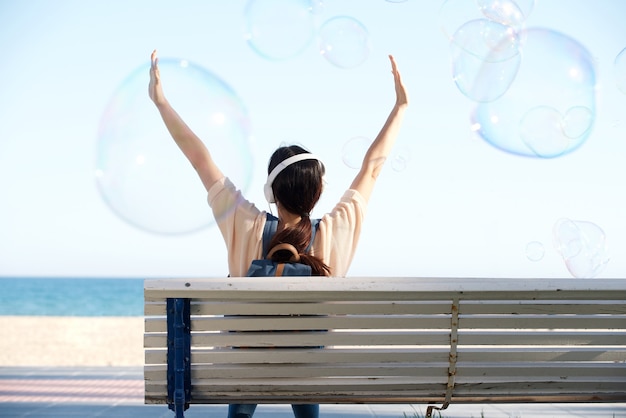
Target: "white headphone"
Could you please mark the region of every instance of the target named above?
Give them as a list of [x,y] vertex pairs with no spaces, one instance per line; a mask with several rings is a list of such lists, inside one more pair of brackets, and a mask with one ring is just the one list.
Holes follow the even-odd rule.
[[273,193],[272,186],[273,182],[280,172],[282,172],[285,168],[294,163],[305,160],[316,160],[320,161],[318,157],[311,153],[300,153],[287,158],[279,163],[271,172],[268,176],[266,183],[264,186],[264,192],[266,199],[269,203],[275,203],[275,198]]

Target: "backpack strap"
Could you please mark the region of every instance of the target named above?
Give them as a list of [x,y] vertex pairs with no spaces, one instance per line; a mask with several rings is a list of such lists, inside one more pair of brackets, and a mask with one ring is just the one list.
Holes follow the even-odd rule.
[[311,222],[311,227],[312,225],[311,232],[311,239],[305,251],[305,253],[309,253],[310,251],[315,238],[316,233],[319,227],[320,219],[312,219]]
[[300,261],[300,256],[296,249],[293,245],[286,243],[280,243],[275,246],[271,249],[267,255],[267,259],[272,259],[271,258],[275,252],[279,251],[284,250],[291,252],[292,254],[291,259],[290,257],[289,262],[296,263]]
[[[262,239],[262,257],[264,260],[267,256],[269,249],[268,247],[273,236],[276,233],[279,221],[277,217],[272,214],[268,212],[266,215],[266,222],[264,226],[263,234]],[[320,219],[311,219],[311,224],[312,228],[311,239],[305,251],[307,253],[309,252],[312,246],[317,230],[319,227]]]
[[272,214],[268,212],[266,215],[266,222],[264,226],[262,241],[262,259],[265,259],[268,253],[269,249],[269,245],[272,237],[276,233],[279,221],[277,217]]

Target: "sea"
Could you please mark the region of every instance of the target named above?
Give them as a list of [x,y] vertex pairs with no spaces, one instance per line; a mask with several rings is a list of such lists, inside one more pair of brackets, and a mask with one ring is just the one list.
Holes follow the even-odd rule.
[[48,278],[0,277],[0,315],[25,316],[143,316],[143,279],[127,278]]

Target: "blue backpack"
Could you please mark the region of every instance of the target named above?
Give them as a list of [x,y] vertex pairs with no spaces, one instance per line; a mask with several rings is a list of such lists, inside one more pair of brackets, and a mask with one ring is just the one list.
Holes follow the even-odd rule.
[[[299,256],[297,250],[290,244],[279,244],[270,249],[268,248],[271,240],[277,229],[278,225],[278,218],[268,212],[263,233],[263,240],[262,259],[253,260],[246,276],[258,277],[265,276],[311,276],[312,271],[311,266],[298,262]],[[293,252],[292,261],[283,263],[272,261],[271,257],[274,252],[280,250],[287,250]],[[319,226],[320,219],[311,219],[311,225],[312,229],[311,240],[305,251],[308,253],[314,240],[316,232]],[[324,348],[320,346],[296,346],[292,347],[279,347],[283,349],[313,349]],[[308,330],[308,332],[327,332],[327,330]],[[232,347],[235,348],[254,348],[252,347]],[[270,329],[263,332],[275,332]],[[289,330],[282,330],[282,332],[289,332]],[[240,333],[249,331],[235,331]]]
[[[311,276],[312,270],[310,266],[299,262],[299,256],[296,249],[290,244],[279,244],[271,249],[268,248],[271,240],[277,229],[278,225],[278,218],[268,212],[263,233],[263,240],[262,259],[253,260],[246,275],[254,277],[269,276]],[[272,261],[271,258],[275,251],[285,250],[293,252],[291,261],[283,263]],[[311,219],[311,225],[312,229],[311,240],[305,252],[309,252],[315,237],[316,232],[319,226],[320,219]]]

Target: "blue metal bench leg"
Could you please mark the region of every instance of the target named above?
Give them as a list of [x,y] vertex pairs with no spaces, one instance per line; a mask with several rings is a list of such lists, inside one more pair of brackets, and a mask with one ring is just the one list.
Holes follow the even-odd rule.
[[191,395],[190,360],[190,299],[182,298],[167,298],[167,305],[168,349],[167,358],[168,400],[169,408],[175,412],[177,418],[184,418],[184,410],[188,409]]

